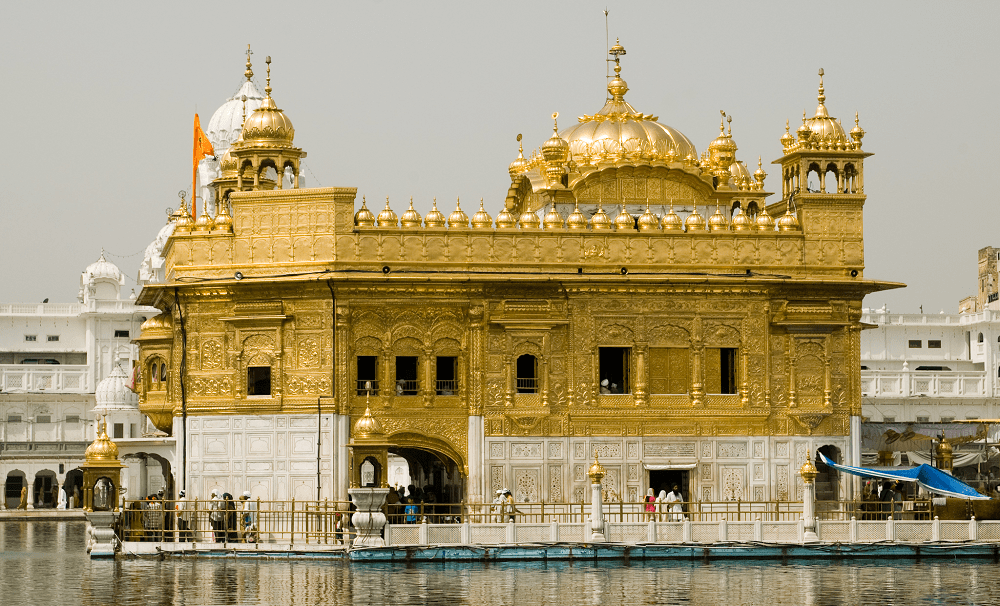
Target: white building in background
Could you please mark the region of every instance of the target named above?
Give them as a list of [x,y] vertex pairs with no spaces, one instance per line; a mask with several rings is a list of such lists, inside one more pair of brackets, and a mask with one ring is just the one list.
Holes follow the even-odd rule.
[[[81,274],[79,297],[77,303],[0,304],[0,476],[4,483],[4,498],[0,505],[9,508],[17,507],[22,487],[27,487],[29,508],[54,507],[58,501],[58,488],[65,486],[68,498],[74,496],[74,488],[82,485],[82,474],[78,468],[83,463],[86,446],[94,439],[95,406],[108,390],[105,381],[111,375],[128,378],[138,349],[130,341],[139,334],[142,322],[156,314],[156,309],[135,306],[134,293],[123,296],[124,279],[120,269],[102,256]],[[109,433],[117,441],[141,438],[147,424],[135,406],[135,395],[130,400],[117,393],[107,402],[113,408],[118,404],[134,408],[135,415],[118,408],[108,418]]]

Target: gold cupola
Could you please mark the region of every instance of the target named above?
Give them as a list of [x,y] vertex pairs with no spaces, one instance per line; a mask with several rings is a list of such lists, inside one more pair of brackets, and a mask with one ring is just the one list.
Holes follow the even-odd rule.
[[776,223],[778,231],[786,232],[791,231],[799,231],[799,223],[795,214],[791,212],[791,208],[790,205],[785,214],[778,219]]
[[859,115],[856,111],[855,120],[855,126],[850,132],[850,137],[854,140],[857,149],[860,149],[862,144],[862,140],[866,133],[859,125]]
[[623,200],[620,212],[614,219],[614,224],[617,231],[635,231],[635,217],[626,211],[625,205]]
[[460,208],[460,199],[456,198],[456,209],[448,216],[447,224],[450,229],[467,229],[469,226],[469,219],[466,213]]
[[271,96],[270,77],[270,57],[267,57],[267,85],[265,89],[266,96],[260,107],[253,112],[245,122],[242,133],[242,147],[291,147],[294,139],[294,128],[291,121],[282,110],[278,108]]
[[437,209],[436,202],[436,198],[433,198],[432,209],[424,218],[425,227],[430,228],[444,228],[446,223],[444,215]]
[[709,218],[708,223],[709,229],[712,231],[727,231],[729,228],[729,223],[726,217],[721,212],[721,208],[717,199],[717,205],[716,212]]
[[775,225],[774,219],[762,208],[757,214],[754,223],[758,231],[765,232],[769,232],[774,231]]
[[705,219],[699,213],[696,200],[692,200],[693,206],[693,211],[684,221],[687,232],[699,231],[703,231],[707,230]]
[[472,217],[472,229],[490,229],[492,226],[492,218],[484,207],[483,199],[481,197],[480,208]]
[[389,199],[387,196],[385,208],[378,214],[377,223],[378,227],[383,228],[393,228],[397,227],[397,214],[390,208]]
[[599,201],[597,212],[590,218],[590,226],[592,230],[610,230],[613,224],[610,218],[605,212],[603,208],[603,204]]
[[545,229],[560,229],[564,227],[564,221],[562,215],[556,210],[554,202],[549,212],[545,215],[543,225]]
[[501,230],[510,229],[515,229],[517,225],[517,220],[507,207],[505,206],[496,218],[496,228]]
[[740,232],[753,231],[753,224],[748,215],[744,212],[742,208],[739,208],[733,218],[731,224],[733,231]]
[[98,422],[97,438],[87,448],[85,452],[85,460],[88,465],[118,462],[119,449],[108,436],[107,431],[107,422],[105,418],[102,422]]
[[213,225],[213,219],[208,215],[207,208],[207,204],[202,204],[202,211],[192,226],[192,230],[198,232],[206,232],[211,230]]
[[820,79],[817,98],[818,104],[815,116],[805,122],[811,132],[810,141],[814,147],[824,149],[845,150],[849,144],[849,140],[840,122],[830,116],[825,105],[825,97],[823,81],[824,70],[820,68],[819,73]]
[[168,313],[164,312],[154,316],[152,316],[142,323],[140,329],[144,336],[146,336],[147,332],[172,331],[173,325],[172,316]]
[[758,169],[754,173],[754,180],[756,184],[756,189],[761,192],[764,188],[764,182],[768,174],[763,170],[762,165],[762,160],[759,155],[758,162]]
[[528,165],[527,161],[523,155],[522,134],[517,134],[517,139],[519,146],[518,156],[509,166],[509,173],[512,179],[518,175],[524,172]]
[[786,129],[784,135],[780,138],[780,142],[782,145],[785,152],[787,153],[788,149],[795,143],[795,139],[790,133],[789,126],[789,122],[790,121],[786,120]]
[[673,199],[671,199],[668,213],[664,215],[661,220],[663,231],[675,231],[682,232],[684,229],[684,224],[681,218],[675,212]]
[[573,212],[567,217],[566,224],[566,228],[572,230],[585,230],[587,227],[587,219],[580,210],[578,202],[576,202]]
[[559,136],[557,119],[558,117],[558,112],[554,112],[552,116],[554,123],[553,130],[553,134],[548,140],[543,143],[541,150],[542,156],[545,161],[551,163],[562,163],[566,161],[569,151],[569,145],[567,141]]
[[802,125],[797,129],[797,133],[798,143],[801,147],[807,145],[812,132],[810,128],[806,122],[806,114],[807,113],[803,112],[802,121]]
[[413,204],[412,195],[409,202],[409,207],[400,218],[400,226],[405,229],[412,229],[419,228],[422,223],[421,215],[414,209]]
[[536,212],[528,210],[525,210],[520,216],[518,221],[521,228],[524,229],[537,229],[540,225],[540,220]]
[[362,207],[357,212],[354,219],[356,227],[374,227],[376,220],[374,215],[367,207],[365,198],[363,195],[363,200]]
[[640,232],[644,232],[659,231],[660,225],[659,219],[650,211],[649,202],[647,198],[646,208],[645,212],[638,218],[638,228]]
[[181,195],[181,204],[178,210],[177,217],[174,222],[175,226],[174,233],[191,232],[194,221],[186,206],[185,196]]
[[369,407],[366,406],[366,410],[363,416],[355,423],[352,434],[355,438],[364,439],[377,439],[384,436],[384,431],[380,423],[372,414]]

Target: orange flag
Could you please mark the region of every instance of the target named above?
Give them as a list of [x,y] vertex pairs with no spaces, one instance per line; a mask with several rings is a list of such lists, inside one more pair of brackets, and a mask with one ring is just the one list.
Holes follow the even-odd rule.
[[194,120],[193,169],[191,207],[192,218],[197,218],[196,205],[196,199],[197,171],[199,163],[205,156],[214,156],[215,154],[212,144],[201,128],[198,114],[196,112]]

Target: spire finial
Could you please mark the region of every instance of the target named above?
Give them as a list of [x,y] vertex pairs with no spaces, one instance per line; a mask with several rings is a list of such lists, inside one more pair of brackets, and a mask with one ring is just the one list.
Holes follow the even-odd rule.
[[724,110],[720,110],[721,117],[720,120],[720,136],[725,136],[725,125],[726,113]]
[[818,72],[820,79],[818,91],[818,99],[819,105],[823,106],[825,101],[824,86],[823,81],[824,71],[821,67]]
[[248,82],[252,80],[253,75],[252,66],[250,58],[252,54],[252,52],[249,44],[248,43],[246,54],[247,58],[246,65],[246,69],[244,74]]
[[523,150],[522,135],[523,134],[519,133],[516,138],[519,144],[519,156],[523,155]]
[[726,118],[728,126],[728,131],[727,136],[731,137],[731,128],[732,116],[730,115]]
[[855,118],[855,123],[858,128],[859,126],[859,112],[856,111]]
[[789,121],[790,120],[786,119],[786,134],[790,133],[789,132]]
[[241,130],[245,126],[246,114],[246,106],[247,96],[242,94],[242,115]]
[[552,114],[552,118],[554,122],[554,133],[557,134],[558,132],[558,127],[557,120],[559,113],[557,112],[553,112]]
[[272,90],[270,83],[270,69],[271,57],[267,56],[265,60],[267,67],[266,85],[265,92],[267,97],[270,98],[270,94]]

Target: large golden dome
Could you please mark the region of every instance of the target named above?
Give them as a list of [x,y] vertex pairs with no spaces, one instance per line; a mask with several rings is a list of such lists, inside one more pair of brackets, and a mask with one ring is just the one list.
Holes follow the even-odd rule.
[[294,139],[294,128],[290,119],[276,105],[271,97],[270,76],[270,56],[266,61],[268,65],[267,85],[265,89],[266,96],[259,108],[255,110],[245,122],[239,145],[245,147],[291,147]]
[[820,80],[817,99],[818,104],[815,116],[806,120],[804,124],[810,128],[810,142],[813,146],[824,147],[843,148],[852,142],[839,121],[830,116],[825,105],[825,98],[823,80],[823,70],[819,69]]
[[353,434],[355,438],[376,438],[385,434],[380,423],[371,413],[370,408],[366,407],[365,413],[355,424],[353,430]]
[[98,425],[98,437],[87,448],[85,452],[85,459],[88,464],[118,462],[119,449],[109,438],[106,429],[106,420]]

